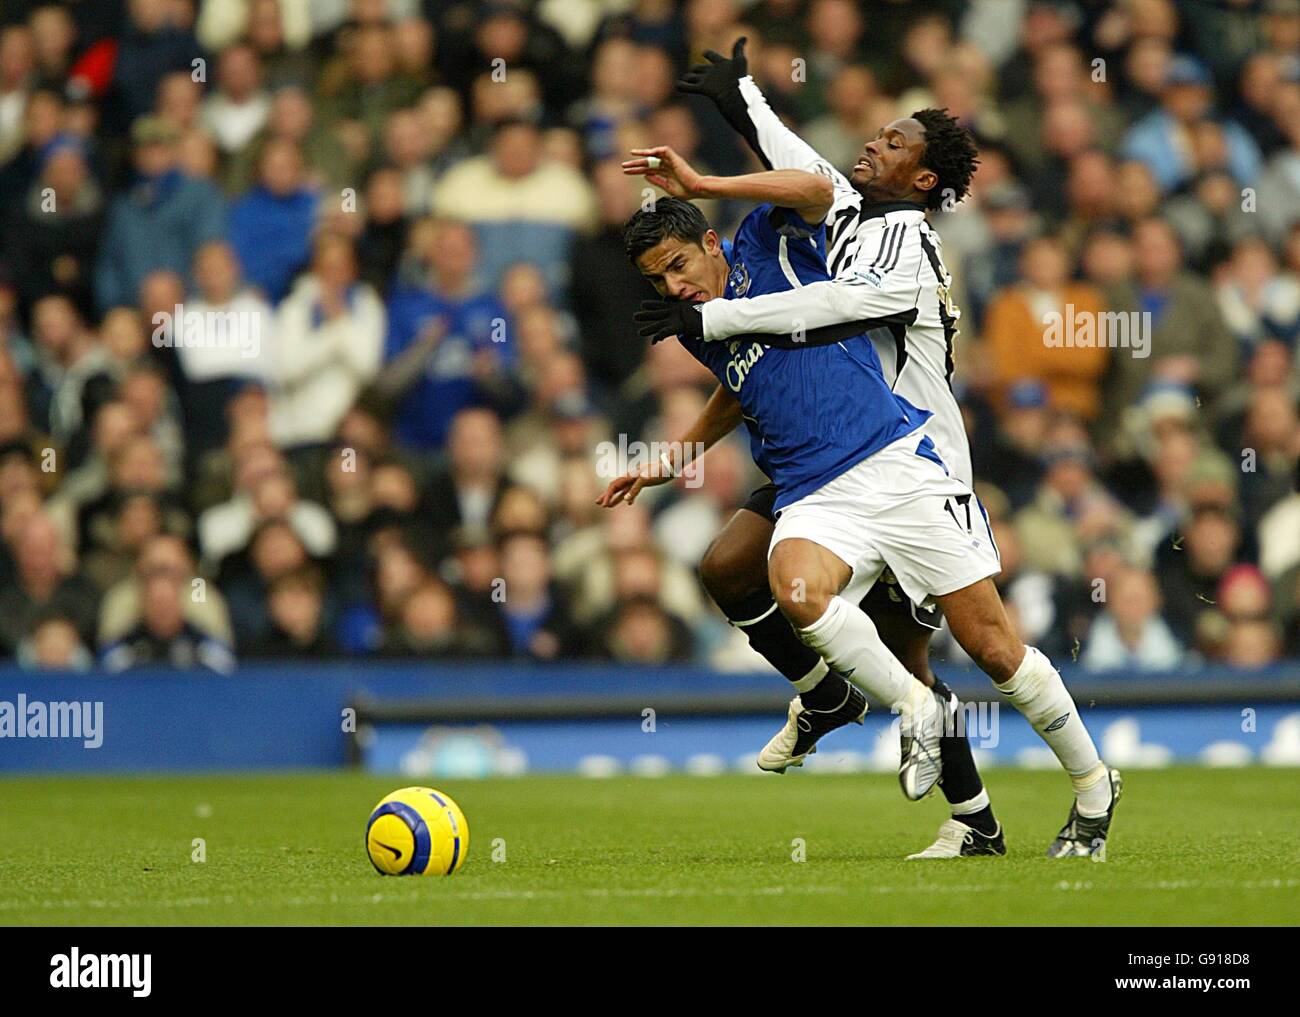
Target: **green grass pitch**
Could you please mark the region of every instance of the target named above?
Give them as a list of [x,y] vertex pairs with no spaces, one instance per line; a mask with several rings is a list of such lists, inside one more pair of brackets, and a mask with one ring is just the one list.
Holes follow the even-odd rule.
[[[1251,769],[1130,771],[1105,864],[1041,857],[1068,809],[1068,784],[1060,774],[995,769],[986,776],[1009,843],[1008,857],[905,863],[903,856],[928,844],[947,813],[940,798],[906,804],[889,774],[626,778],[599,780],[566,776],[435,782],[459,801],[471,825],[471,850],[465,867],[452,878],[382,877],[373,871],[363,849],[364,822],[377,799],[409,780],[355,773],[144,778],[5,778],[0,786],[0,925],[409,924],[1296,924],[1300,909],[1300,774],[1293,770]],[[194,839],[202,838],[207,860],[193,861]]]

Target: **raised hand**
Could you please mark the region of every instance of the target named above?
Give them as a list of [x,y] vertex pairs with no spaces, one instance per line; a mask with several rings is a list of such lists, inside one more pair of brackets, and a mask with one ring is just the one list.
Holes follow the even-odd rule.
[[703,177],[682,157],[667,145],[657,147],[631,150],[633,158],[622,163],[623,172],[627,175],[641,175],[650,183],[674,197],[688,199],[705,196],[702,187]]
[[748,74],[746,57],[744,51],[747,38],[742,36],[736,41],[730,60],[710,49],[703,54],[708,63],[692,66],[676,84],[679,92],[704,95],[717,101],[726,94],[736,89],[738,81]]

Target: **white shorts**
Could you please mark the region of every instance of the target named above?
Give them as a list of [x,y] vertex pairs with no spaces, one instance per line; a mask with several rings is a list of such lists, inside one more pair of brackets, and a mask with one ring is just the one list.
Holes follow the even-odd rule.
[[782,540],[802,537],[830,550],[853,570],[853,576],[842,595],[853,601],[865,595],[886,565],[892,570],[905,594],[918,605],[1000,573],[1000,558],[984,509],[968,486],[947,473],[929,438],[916,431],[867,458],[821,488],[780,511],[768,553]]

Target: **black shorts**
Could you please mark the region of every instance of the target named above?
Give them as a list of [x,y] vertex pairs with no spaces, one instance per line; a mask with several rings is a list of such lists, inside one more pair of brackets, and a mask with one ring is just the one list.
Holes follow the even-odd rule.
[[[934,631],[939,630],[942,616],[937,606],[924,607],[914,604],[899,587],[891,570],[886,568],[859,605],[869,616],[906,616],[922,627]],[[743,507],[775,524],[776,518],[774,507],[778,489],[773,483],[767,483],[753,491]]]

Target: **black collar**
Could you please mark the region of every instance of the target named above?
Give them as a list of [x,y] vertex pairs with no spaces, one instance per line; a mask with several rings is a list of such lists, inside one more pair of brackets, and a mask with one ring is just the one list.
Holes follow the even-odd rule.
[[909,201],[894,201],[873,203],[863,202],[860,211],[860,218],[865,219],[887,215],[892,212],[907,210],[918,211],[924,214],[927,210],[925,204]]

